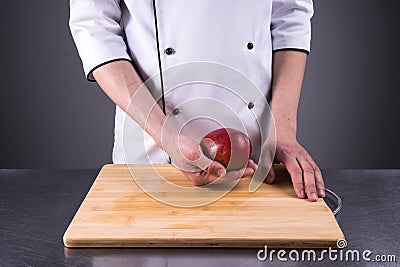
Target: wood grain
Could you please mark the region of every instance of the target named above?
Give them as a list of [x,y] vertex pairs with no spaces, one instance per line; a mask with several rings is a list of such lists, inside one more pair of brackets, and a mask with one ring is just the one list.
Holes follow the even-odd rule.
[[[105,165],[102,169],[65,233],[63,238],[65,246],[70,247],[203,247],[207,246],[230,247],[263,247],[263,246],[284,248],[321,247],[336,247],[337,240],[345,238],[331,211],[321,198],[316,202],[299,199],[294,194],[289,175],[283,167],[276,166],[278,181],[272,185],[264,184],[254,193],[248,193],[250,177],[241,179],[233,190],[218,200],[209,204],[191,208],[176,207],[159,202],[142,191],[129,172],[127,165]],[[159,174],[170,182],[183,186],[192,187],[183,174],[171,165],[154,165]],[[150,165],[129,165],[134,171],[135,179],[155,179]],[[189,194],[183,191],[169,196],[183,203]],[[193,197],[201,200],[203,196],[199,194]]]

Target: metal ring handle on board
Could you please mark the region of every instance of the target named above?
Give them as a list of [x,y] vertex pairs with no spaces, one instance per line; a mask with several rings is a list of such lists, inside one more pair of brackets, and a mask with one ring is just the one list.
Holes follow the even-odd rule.
[[337,204],[336,208],[332,211],[335,216],[338,214],[342,207],[342,200],[336,193],[329,189],[325,188],[325,192],[327,193],[335,199],[336,199]]

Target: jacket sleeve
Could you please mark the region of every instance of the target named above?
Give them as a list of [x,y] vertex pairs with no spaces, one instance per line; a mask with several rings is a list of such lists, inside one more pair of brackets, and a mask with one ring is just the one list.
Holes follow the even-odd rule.
[[70,15],[69,24],[72,36],[77,47],[83,66],[85,74],[88,80],[95,81],[92,73],[96,68],[112,61],[122,59],[131,61],[123,36],[123,31],[120,24],[121,18],[121,14],[120,0],[70,0]]
[[272,6],[271,25],[272,45],[273,51],[289,49],[299,50],[303,50],[308,53],[310,52],[311,30],[311,18],[313,14],[313,4],[312,0],[273,0]]

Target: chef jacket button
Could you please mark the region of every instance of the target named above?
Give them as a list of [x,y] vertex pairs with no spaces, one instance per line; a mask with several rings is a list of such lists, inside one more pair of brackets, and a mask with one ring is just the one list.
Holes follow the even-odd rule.
[[175,53],[175,50],[172,48],[167,48],[166,47],[165,52],[167,55],[171,55]]
[[251,50],[254,48],[254,44],[251,42],[250,41],[247,45],[247,47],[250,51]]
[[254,103],[253,102],[249,102],[248,104],[248,108],[251,109],[254,107]]
[[172,114],[176,116],[177,115],[180,113],[180,110],[176,108],[172,110]]

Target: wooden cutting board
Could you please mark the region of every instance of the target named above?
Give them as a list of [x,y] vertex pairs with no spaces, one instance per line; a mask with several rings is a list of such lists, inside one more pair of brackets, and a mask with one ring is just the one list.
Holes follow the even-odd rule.
[[[102,169],[65,233],[63,238],[65,246],[70,247],[205,247],[209,246],[226,247],[257,247],[294,248],[311,247],[315,248],[336,247],[337,240],[345,238],[332,212],[321,198],[316,203],[295,197],[289,175],[283,167],[277,165],[277,182],[272,185],[264,184],[254,193],[248,193],[250,178],[242,178],[233,190],[218,200],[206,205],[195,207],[176,207],[159,202],[142,191],[132,176],[126,165],[105,165]],[[156,171],[168,181],[184,186],[191,186],[182,173],[171,165],[155,165]],[[153,179],[154,174],[152,165],[129,165],[134,171],[135,179]]]

